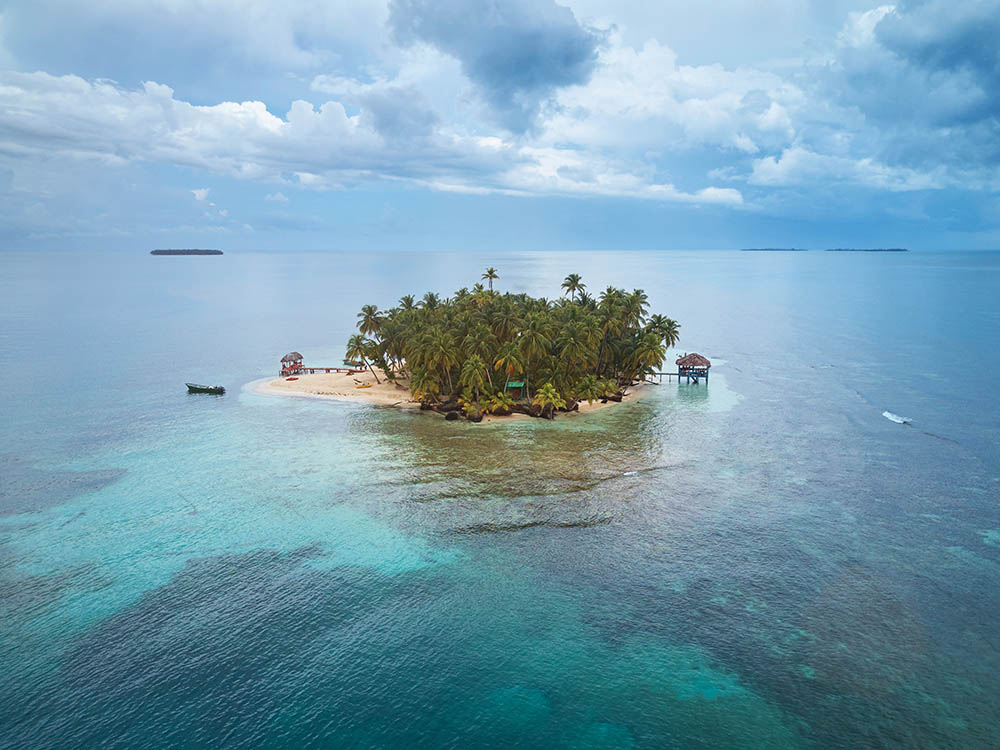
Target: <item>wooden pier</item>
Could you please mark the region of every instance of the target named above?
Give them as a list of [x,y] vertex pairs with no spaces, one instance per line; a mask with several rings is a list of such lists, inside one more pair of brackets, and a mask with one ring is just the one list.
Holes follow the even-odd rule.
[[366,371],[361,368],[337,367],[315,367],[302,365],[300,368],[300,372],[304,374],[309,374],[324,373],[326,374],[335,373],[357,374]]
[[703,378],[707,385],[708,379],[708,372],[697,374],[678,371],[676,372],[655,372],[650,374],[658,376],[658,381],[661,385],[666,377],[667,382],[671,382],[671,378],[676,378],[679,383],[681,378],[686,378],[688,383],[693,379],[696,384]]
[[287,354],[282,358],[279,373],[281,377],[304,374],[312,374],[323,373],[327,374],[334,373],[356,374],[364,372],[364,368],[356,365],[352,366],[329,367],[323,366],[307,366],[303,364],[301,354],[293,351]]

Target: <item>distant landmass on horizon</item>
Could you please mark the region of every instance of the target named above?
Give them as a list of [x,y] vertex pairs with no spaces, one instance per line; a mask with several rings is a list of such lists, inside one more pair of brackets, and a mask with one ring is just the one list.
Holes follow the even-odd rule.
[[[907,248],[828,248],[826,252],[908,252]],[[805,252],[809,249],[801,248],[742,248],[741,252]]]
[[223,251],[215,249],[155,249],[150,252],[151,255],[166,255],[170,256],[185,255],[223,255]]

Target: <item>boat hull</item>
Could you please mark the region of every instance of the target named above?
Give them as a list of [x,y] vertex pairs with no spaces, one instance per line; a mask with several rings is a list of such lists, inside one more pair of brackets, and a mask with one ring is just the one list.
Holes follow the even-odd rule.
[[221,386],[208,386],[190,383],[186,383],[189,393],[200,393],[216,395],[223,395],[225,392],[225,388]]

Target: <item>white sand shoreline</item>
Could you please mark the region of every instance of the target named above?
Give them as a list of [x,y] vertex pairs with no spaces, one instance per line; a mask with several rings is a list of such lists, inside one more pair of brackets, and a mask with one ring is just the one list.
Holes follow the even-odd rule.
[[[289,396],[341,401],[379,406],[412,409],[419,409],[419,403],[411,398],[407,382],[403,381],[399,385],[391,383],[380,377],[381,383],[376,383],[373,375],[369,372],[351,374],[343,373],[323,373],[299,375],[293,381],[286,378],[265,378],[248,384],[253,392],[266,395]],[[603,404],[598,401],[588,403],[584,401],[579,405],[579,412],[558,413],[557,419],[574,416],[600,410],[618,403],[611,401]],[[644,382],[629,388],[627,394],[621,403],[627,403],[637,400],[648,393],[652,384]],[[507,417],[486,415],[483,422],[489,422],[513,419],[531,419],[526,415],[514,414]],[[369,387],[358,388],[361,384]]]

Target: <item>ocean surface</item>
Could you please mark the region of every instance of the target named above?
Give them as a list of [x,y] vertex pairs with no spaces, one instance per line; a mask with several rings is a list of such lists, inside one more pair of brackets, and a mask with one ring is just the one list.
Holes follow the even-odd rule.
[[[0,254],[0,461],[0,748],[462,748],[495,747],[656,748],[994,748],[1000,745],[1000,254],[952,252],[895,254],[718,252],[422,254],[229,253],[221,258],[93,254]],[[337,365],[361,304],[393,305],[400,296],[472,286],[488,264],[500,269],[499,289],[555,298],[567,273],[580,273],[592,294],[610,284],[647,291],[651,308],[682,322],[679,353],[697,351],[714,360],[710,384],[663,383],[645,399],[589,415],[477,425],[385,408],[256,394],[246,384],[276,373],[281,355],[295,348],[311,363]],[[184,381],[224,384],[224,397],[187,395]]]

